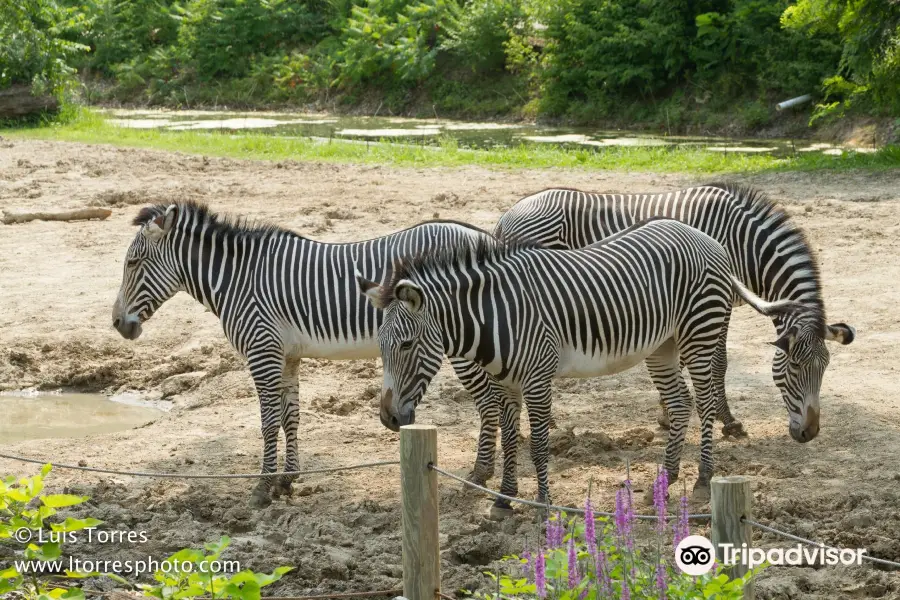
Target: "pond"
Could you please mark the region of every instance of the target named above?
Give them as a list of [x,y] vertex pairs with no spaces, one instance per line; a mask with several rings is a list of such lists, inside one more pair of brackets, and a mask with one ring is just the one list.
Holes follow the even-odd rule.
[[838,155],[847,150],[874,152],[876,148],[853,148],[824,143],[778,139],[746,139],[680,136],[666,136],[620,131],[610,132],[587,127],[545,126],[523,123],[469,122],[440,119],[418,119],[389,117],[328,116],[324,115],[272,112],[137,110],[113,109],[102,111],[112,124],[123,127],[141,129],[157,129],[173,131],[264,132],[272,135],[324,139],[342,139],[371,142],[381,140],[411,144],[438,145],[450,137],[461,147],[486,149],[524,144],[552,144],[570,147],[595,148],[622,146],[694,146],[710,152],[766,153],[784,156],[796,152],[815,152]]
[[123,396],[112,398],[99,394],[63,393],[22,393],[0,393],[0,412],[4,416],[0,422],[0,443],[4,443],[35,439],[58,438],[75,438],[130,429],[149,423],[164,414],[161,409],[133,397]]

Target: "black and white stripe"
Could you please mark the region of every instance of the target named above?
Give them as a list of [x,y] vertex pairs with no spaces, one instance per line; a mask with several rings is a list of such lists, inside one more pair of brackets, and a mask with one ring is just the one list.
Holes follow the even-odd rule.
[[[247,360],[259,395],[264,446],[262,473],[276,471],[278,430],[283,429],[286,441],[285,471],[298,470],[297,431],[299,420],[297,368],[301,358],[356,359],[378,357],[376,334],[382,315],[359,295],[354,277],[355,269],[372,278],[383,278],[397,259],[491,237],[474,227],[450,221],[427,222],[398,233],[358,243],[332,244],[313,241],[285,229],[223,218],[195,203],[145,207],[134,222],[141,227],[127,251],[121,288],[113,310],[113,324],[126,339],[137,339],[143,322],[178,291],[186,291],[220,318],[226,337]],[[257,505],[267,505],[273,478],[262,478],[251,499]],[[290,492],[291,477],[276,481],[275,494]]]
[[[686,429],[693,404],[678,364],[682,357],[693,381],[702,423],[700,477],[695,488],[706,493],[712,472],[712,433],[717,393],[712,372],[714,355],[731,313],[733,282],[725,249],[708,235],[675,220],[652,219],[589,248],[578,250],[547,250],[525,242],[486,240],[472,245],[458,245],[401,266],[383,286],[359,277],[361,291],[386,314],[378,336],[385,370],[381,412],[382,422],[394,430],[415,420],[415,407],[440,365],[443,355],[471,361],[482,367],[495,386],[502,389],[501,434],[504,457],[502,493],[514,496],[518,491],[515,473],[519,412],[524,399],[531,427],[531,455],[537,471],[539,501],[548,500],[549,423],[552,377],[592,377],[620,372],[645,359],[652,378],[665,402],[672,423],[664,462],[671,481],[677,479]],[[494,506],[506,509],[507,503],[498,501]]]
[[[850,344],[855,336],[853,328],[843,323],[826,325],[816,261],[802,232],[788,217],[759,191],[745,186],[714,184],[665,193],[645,194],[596,194],[567,189],[549,189],[521,199],[498,222],[494,235],[529,238],[548,248],[581,248],[600,241],[645,219],[656,216],[673,218],[697,228],[718,241],[728,254],[732,272],[752,293],[771,303],[765,309],[775,324],[777,337],[772,374],[788,409],[791,435],[799,441],[809,441],[818,430],[819,396],[822,377],[829,358],[825,339]],[[717,385],[722,387],[717,413],[726,433],[742,434],[742,426],[731,414],[724,392],[724,379],[727,366],[726,339],[723,335],[716,357],[714,373]],[[477,372],[466,379],[473,388],[479,387]],[[734,300],[739,304],[745,299],[736,294]],[[787,308],[778,301],[791,301]],[[665,425],[664,411],[659,420]]]

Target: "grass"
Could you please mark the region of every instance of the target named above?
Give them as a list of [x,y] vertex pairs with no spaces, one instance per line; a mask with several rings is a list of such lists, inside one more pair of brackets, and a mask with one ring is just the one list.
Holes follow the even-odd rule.
[[615,170],[657,172],[686,172],[698,174],[741,173],[780,170],[836,170],[861,168],[879,170],[900,167],[900,147],[892,146],[873,154],[845,153],[839,156],[829,156],[816,153],[799,153],[782,157],[760,154],[710,152],[694,146],[676,147],[620,147],[576,149],[534,144],[488,150],[461,148],[450,138],[443,138],[439,147],[398,144],[360,143],[342,140],[320,141],[255,133],[226,134],[197,131],[173,131],[126,129],[110,125],[96,112],[81,108],[68,118],[49,124],[0,129],[0,134],[8,137],[73,142],[111,144],[117,146],[148,148],[230,158],[279,161],[288,160],[383,164],[410,167],[451,167],[475,165],[493,168],[580,168],[590,170]]

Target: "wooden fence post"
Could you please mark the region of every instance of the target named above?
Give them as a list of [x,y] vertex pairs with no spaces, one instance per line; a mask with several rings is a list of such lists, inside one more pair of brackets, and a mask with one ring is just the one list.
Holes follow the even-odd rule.
[[402,557],[404,597],[410,600],[434,600],[436,592],[440,590],[440,564],[437,473],[427,468],[429,463],[437,464],[437,427],[426,425],[408,425],[400,428],[401,493],[402,499]]
[[[726,566],[725,551],[721,544],[731,544],[734,549],[745,550],[752,546],[751,526],[742,522],[742,518],[751,519],[752,497],[750,478],[743,476],[731,476],[727,477],[714,477],[711,482],[711,540],[715,548],[718,564]],[[741,577],[747,573],[748,567],[740,561],[730,567],[731,578]],[[744,599],[754,600],[754,587],[752,580],[744,589]]]

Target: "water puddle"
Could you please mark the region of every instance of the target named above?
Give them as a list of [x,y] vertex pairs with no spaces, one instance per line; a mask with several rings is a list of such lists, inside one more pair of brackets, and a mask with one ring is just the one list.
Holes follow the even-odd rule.
[[48,393],[23,393],[0,394],[0,443],[4,443],[35,439],[58,438],[74,438],[126,430],[151,422],[163,414],[162,410],[132,396],[125,396],[112,399],[100,394]]
[[469,122],[440,119],[418,119],[412,118],[340,116],[295,113],[176,110],[132,110],[111,109],[102,111],[113,125],[137,129],[156,129],[172,131],[198,130],[231,134],[254,131],[282,137],[300,137],[317,141],[337,138],[376,144],[378,140],[438,148],[446,137],[455,140],[459,147],[486,149],[518,146],[522,144],[554,144],[574,148],[593,148],[599,150],[612,147],[668,147],[691,146],[704,151],[724,153],[758,153],[786,156],[800,151],[839,156],[846,151],[873,152],[875,148],[852,148],[806,141],[742,139],[692,136],[664,136],[622,131],[605,131],[587,127],[547,126],[523,123]]

